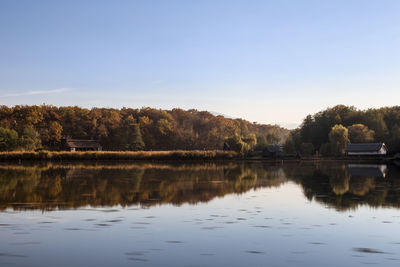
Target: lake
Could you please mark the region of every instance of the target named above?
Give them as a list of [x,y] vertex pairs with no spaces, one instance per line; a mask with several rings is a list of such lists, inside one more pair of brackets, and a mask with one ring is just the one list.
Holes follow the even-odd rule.
[[0,266],[220,266],[363,266],[367,265],[400,266],[400,168],[387,165],[310,162],[274,164],[266,163],[221,162],[217,163],[56,163],[0,164]]

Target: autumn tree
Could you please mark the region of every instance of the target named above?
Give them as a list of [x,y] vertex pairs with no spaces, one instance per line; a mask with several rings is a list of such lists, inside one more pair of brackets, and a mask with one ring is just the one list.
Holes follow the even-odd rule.
[[[0,127],[13,130],[21,137],[26,127],[33,127],[40,135],[42,146],[48,149],[57,149],[63,137],[77,139],[94,139],[99,141],[104,150],[114,150],[141,149],[141,139],[132,136],[139,136],[139,131],[146,150],[201,149],[213,150],[223,148],[226,136],[240,135],[244,140],[249,135],[255,135],[262,145],[274,142],[284,142],[290,131],[279,126],[251,123],[242,119],[232,119],[214,115],[206,111],[176,109],[168,110],[149,108],[134,109],[130,108],[115,109],[109,108],[95,108],[89,109],[78,107],[57,107],[49,105],[39,106],[16,106],[12,107],[0,106]],[[247,145],[255,142],[248,139],[248,143],[242,140]]]
[[334,155],[339,156],[340,156],[344,155],[347,144],[350,142],[348,136],[348,129],[342,125],[338,124],[338,125],[333,126],[330,133],[329,134],[329,140],[332,146]]

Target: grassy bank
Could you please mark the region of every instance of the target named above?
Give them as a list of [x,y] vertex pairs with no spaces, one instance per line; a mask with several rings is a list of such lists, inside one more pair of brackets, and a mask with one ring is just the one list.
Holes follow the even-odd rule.
[[223,160],[237,158],[237,153],[230,151],[203,151],[197,150],[189,151],[177,150],[175,151],[140,151],[136,152],[118,151],[99,151],[77,152],[59,152],[51,151],[29,152],[24,151],[4,152],[0,152],[0,161],[25,160],[53,160],[57,161],[66,160],[137,160]]

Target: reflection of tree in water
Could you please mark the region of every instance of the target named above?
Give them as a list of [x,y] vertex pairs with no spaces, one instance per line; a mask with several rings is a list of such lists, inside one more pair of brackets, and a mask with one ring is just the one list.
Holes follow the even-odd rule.
[[375,178],[373,177],[351,177],[352,181],[351,185],[349,189],[349,192],[357,196],[363,196],[367,194],[369,192],[375,189]]
[[329,183],[331,187],[333,192],[337,195],[342,195],[348,192],[349,188],[350,180],[350,176],[346,173],[345,168],[345,166],[341,166],[334,171],[329,172]]
[[400,207],[400,176],[397,169],[391,170],[386,178],[364,177],[351,176],[345,166],[341,164],[324,164],[316,165],[311,163],[275,165],[239,163],[169,164],[97,164],[76,165],[50,164],[27,166],[0,166],[0,209],[11,207],[18,209],[41,209],[45,210],[73,208],[85,206],[141,205],[146,206],[157,205],[167,203],[178,205],[186,203],[194,204],[209,201],[214,198],[234,193],[239,194],[246,192],[251,189],[278,186],[290,180],[302,186],[305,196],[333,207],[339,210],[344,210],[366,204],[374,207],[383,206]]
[[278,168],[267,167],[260,165],[230,164],[208,164],[174,165],[144,164],[92,166],[70,165],[56,165],[23,167],[19,166],[0,168],[0,208],[12,207],[22,209],[39,208],[43,209],[66,208],[73,208],[90,205],[95,206],[104,206],[141,204],[146,206],[167,203],[177,205],[210,201],[211,199],[233,193],[242,193],[254,188],[269,186],[275,186],[285,181],[283,171]]
[[304,193],[309,200],[315,200],[326,204],[340,210],[354,209],[361,205],[368,205],[374,207],[400,207],[400,174],[398,169],[392,168],[389,172],[386,178],[381,177],[363,176],[353,176],[349,174],[349,171],[344,164],[321,164],[318,166],[302,164],[294,167],[289,165],[287,166],[284,165],[285,172],[289,180],[294,180],[303,187]]

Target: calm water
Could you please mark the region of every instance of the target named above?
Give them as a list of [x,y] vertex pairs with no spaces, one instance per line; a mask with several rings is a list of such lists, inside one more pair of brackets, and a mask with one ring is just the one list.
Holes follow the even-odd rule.
[[400,266],[400,168],[382,165],[315,164],[311,163],[275,165],[258,163],[248,164],[239,163],[197,164],[134,164],[120,163],[98,164],[47,164],[29,165],[0,165],[0,266],[361,266],[374,264],[384,266]]

